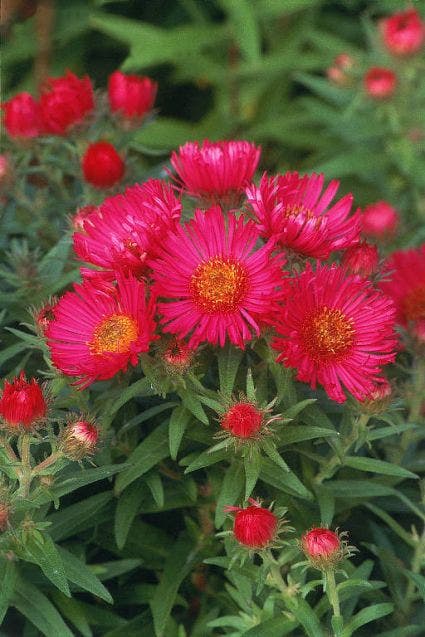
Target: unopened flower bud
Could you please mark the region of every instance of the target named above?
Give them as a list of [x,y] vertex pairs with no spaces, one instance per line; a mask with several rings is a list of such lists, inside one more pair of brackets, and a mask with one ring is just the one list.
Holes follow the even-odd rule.
[[342,258],[342,264],[347,268],[350,273],[357,274],[363,277],[368,277],[375,273],[378,267],[379,257],[377,247],[371,244],[364,242],[362,242],[357,245],[352,246],[346,250]]
[[385,201],[379,201],[369,205],[363,210],[362,219],[362,230],[363,234],[369,237],[383,240],[392,236],[397,228],[399,221],[399,216],[395,208]]
[[54,311],[57,301],[56,297],[52,297],[49,301],[44,304],[39,310],[33,310],[33,316],[35,324],[37,331],[41,336],[45,336],[48,327],[51,321],[55,319]]
[[326,72],[329,80],[335,84],[341,86],[346,86],[350,84],[351,78],[347,72],[354,66],[354,62],[353,57],[346,53],[342,53],[335,57],[335,58],[332,66],[328,68]]
[[97,427],[93,423],[86,420],[79,420],[68,424],[62,433],[59,448],[67,458],[78,461],[90,455],[94,452],[99,436],[99,432]]
[[118,70],[110,75],[108,81],[108,96],[110,108],[113,113],[119,115],[125,120],[132,120],[139,123],[143,118],[153,107],[157,91],[157,83],[147,77],[135,75],[127,75]]
[[89,145],[82,159],[82,168],[85,181],[86,181],[96,188],[102,189],[111,187],[122,180],[125,170],[125,164],[115,148],[111,143],[104,141],[100,141]]
[[3,420],[6,427],[13,432],[21,428],[28,431],[32,429],[43,420],[47,412],[47,404],[42,389],[34,377],[30,382],[26,380],[25,373],[22,371],[19,376],[14,378],[12,382],[5,381],[2,395],[0,399],[0,416]]
[[84,222],[87,216],[96,210],[96,206],[92,205],[86,205],[86,206],[79,208],[74,216],[73,216],[71,221],[73,229],[77,232],[80,232],[84,230]]
[[230,506],[225,508],[226,511],[235,513],[233,532],[236,539],[239,543],[251,549],[263,549],[273,543],[277,536],[278,531],[279,519],[273,512],[268,509],[261,507],[260,503],[252,499],[248,499],[251,505],[246,508],[232,507]]
[[405,11],[397,13],[383,20],[380,25],[383,41],[386,47],[393,55],[400,56],[409,56],[419,51],[423,46],[425,39],[425,23],[421,18],[420,14],[414,9],[409,9]]
[[390,404],[393,392],[391,384],[384,378],[384,381],[376,385],[374,388],[360,403],[362,412],[371,415],[376,415],[385,412]]
[[188,346],[188,344],[184,341],[176,338],[172,338],[161,352],[160,356],[165,366],[168,373],[172,375],[177,374],[183,374],[187,372],[193,362],[194,350]]
[[301,547],[304,553],[312,565],[316,568],[323,570],[333,567],[344,558],[344,546],[338,534],[326,528],[319,527],[313,528],[305,533],[301,539]]
[[256,436],[261,429],[264,421],[264,413],[253,404],[248,402],[237,402],[230,407],[220,418],[220,424],[222,428],[228,431],[234,436],[240,438],[251,438]]
[[369,69],[364,77],[364,87],[368,96],[374,99],[379,100],[388,98],[392,96],[396,88],[397,82],[397,77],[391,69],[380,67],[373,67]]

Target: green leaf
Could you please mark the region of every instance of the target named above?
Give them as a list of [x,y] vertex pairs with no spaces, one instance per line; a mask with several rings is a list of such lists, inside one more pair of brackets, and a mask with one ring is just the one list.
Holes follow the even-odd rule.
[[284,470],[277,468],[275,464],[270,460],[266,458],[263,458],[260,479],[281,491],[306,499],[310,500],[314,497],[311,494],[292,471],[286,472]]
[[[227,448],[211,452],[210,450],[205,451],[196,457],[187,467],[184,474],[187,474],[205,467],[210,466],[227,458],[229,454]],[[184,460],[184,458],[181,462],[181,465]]]
[[255,16],[253,3],[249,0],[220,0],[220,5],[228,14],[231,21],[231,26],[234,33],[234,36],[243,55],[247,61],[255,63],[260,57],[261,51],[260,35],[257,20]]
[[425,603],[425,577],[419,573],[415,573],[409,570],[405,569],[403,572],[416,586],[419,593],[422,597]]
[[298,621],[304,628],[308,637],[324,637],[323,630],[315,613],[307,602],[299,596],[293,606],[291,603],[291,610]]
[[245,501],[249,497],[254,489],[260,473],[262,460],[261,455],[257,450],[253,450],[255,451],[250,455],[245,456],[244,460],[245,478]]
[[146,475],[145,481],[150,491],[155,502],[160,510],[164,505],[164,490],[161,478],[159,474],[157,472]]
[[297,621],[285,618],[283,614],[279,616],[264,621],[243,633],[243,637],[282,637],[292,634],[297,625]]
[[283,415],[288,418],[294,419],[300,412],[310,405],[315,403],[317,399],[305,399],[291,406],[285,410]]
[[165,563],[163,572],[151,603],[151,608],[154,621],[155,633],[157,637],[166,637],[164,632],[181,583],[188,574],[199,559],[197,552],[194,548],[192,539],[183,532],[170,549],[169,555]]
[[267,456],[278,466],[286,472],[289,472],[289,467],[280,455],[276,449],[275,445],[273,441],[269,439],[264,439],[262,447]]
[[90,565],[94,572],[101,581],[105,581],[116,578],[123,574],[125,574],[139,567],[143,562],[141,559],[133,558],[117,560],[107,562],[94,564]]
[[17,574],[15,565],[13,561],[6,559],[2,559],[0,565],[0,626],[1,626],[10,603],[11,598],[14,592]]
[[188,409],[187,409],[182,406],[178,406],[172,412],[169,423],[169,441],[170,455],[173,460],[176,460],[179,448],[185,431],[191,419],[191,415]]
[[349,456],[344,459],[344,465],[345,465],[358,470],[406,478],[418,478],[417,475],[397,465],[387,462],[371,458],[361,457],[351,457]]
[[60,555],[58,549],[49,535],[41,535],[42,542],[35,541],[33,536],[25,543],[25,558],[39,566],[47,578],[63,593],[68,597],[71,596],[63,563]]
[[13,606],[33,624],[46,637],[75,637],[48,598],[36,587],[29,582],[19,578],[17,581],[15,592],[12,602]]
[[61,275],[68,260],[68,257],[72,243],[72,237],[67,233],[61,238],[57,244],[53,246],[47,254],[43,258],[38,265],[38,271],[40,276],[44,279],[44,283],[47,284],[52,280],[56,280]]
[[126,487],[148,471],[159,462],[169,455],[168,428],[168,423],[163,423],[151,432],[134,450],[129,457],[127,462],[130,466],[117,478],[116,485],[116,489],[117,493],[121,493]]
[[92,521],[92,527],[99,523],[99,514],[113,498],[112,491],[106,491],[95,495],[67,507],[61,508],[60,511],[50,514],[45,520],[50,523],[49,533],[53,540],[57,541],[65,539],[74,535],[79,531],[90,528],[89,522]]
[[58,549],[60,554],[66,575],[70,582],[82,589],[109,603],[113,603],[113,600],[109,592],[96,576],[89,565],[87,565],[67,550],[60,547]]
[[3,349],[0,353],[0,365],[6,362],[28,348],[27,344],[23,342],[18,342]]
[[92,632],[86,618],[83,610],[77,600],[68,598],[58,591],[52,591],[50,595],[63,616],[79,630],[84,637],[92,637]]
[[220,393],[230,397],[234,389],[237,372],[243,356],[243,351],[228,343],[223,347],[217,353],[219,376]]
[[379,603],[364,608],[351,618],[349,622],[345,626],[340,637],[351,637],[352,634],[362,626],[366,624],[374,621],[391,613],[394,608],[392,603]]
[[192,392],[185,390],[180,389],[179,394],[182,400],[184,407],[195,416],[195,418],[207,426],[209,424],[209,420],[205,412],[201,402],[199,398]]
[[223,508],[228,505],[234,505],[238,500],[243,492],[245,479],[243,465],[240,461],[234,460],[230,467],[224,470],[224,478],[222,482],[221,489],[217,500],[215,516],[215,524],[217,528],[221,526],[225,520],[226,514]]
[[80,469],[76,475],[67,478],[61,481],[58,478],[58,484],[52,488],[52,492],[57,498],[83,487],[98,481],[109,478],[119,472],[124,470],[129,467],[129,463],[121,463],[123,464],[108,465],[91,469]]
[[103,412],[105,416],[102,421],[104,421],[108,423],[112,421],[113,417],[123,405],[133,398],[145,396],[149,396],[155,393],[150,380],[147,378],[142,378],[130,385],[119,393],[119,397],[111,399],[113,401],[105,401],[103,408]]
[[145,496],[145,490],[141,487],[140,482],[134,482],[123,491],[117,501],[115,516],[115,537],[117,546],[121,550],[124,546],[126,542],[128,534],[134,519],[138,512],[143,499]]
[[322,525],[326,527],[330,527],[335,513],[335,498],[330,494],[328,490],[320,488],[318,491],[317,496],[321,517],[321,521]]

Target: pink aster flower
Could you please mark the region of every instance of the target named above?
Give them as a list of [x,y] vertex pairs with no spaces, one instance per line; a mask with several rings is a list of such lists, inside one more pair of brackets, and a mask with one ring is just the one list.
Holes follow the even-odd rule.
[[382,366],[394,360],[397,340],[394,331],[395,306],[390,299],[374,289],[368,281],[347,273],[344,268],[335,266],[329,267],[318,265],[316,271],[308,264],[306,270],[292,282],[292,288],[287,297],[285,306],[276,327],[280,336],[274,340],[273,347],[280,352],[277,360],[284,362],[285,366],[297,368],[297,379],[311,385],[314,390],[318,382],[322,384],[330,398],[338,402],[344,402],[346,398],[343,387],[360,400],[369,394],[376,384],[384,381],[380,375]]
[[230,207],[238,205],[245,187],[251,180],[259,163],[261,148],[246,141],[225,141],[211,142],[205,139],[201,145],[197,142],[189,142],[179,148],[179,152],[173,152],[171,156],[171,163],[177,174],[183,190],[189,195],[202,199],[210,205],[217,203]]
[[394,252],[387,261],[386,268],[389,280],[381,280],[380,287],[385,293],[393,299],[397,310],[397,321],[404,326],[420,327],[425,318],[425,244],[418,248]]
[[76,384],[83,388],[97,380],[109,379],[121,370],[126,370],[129,363],[137,365],[138,353],[148,351],[151,340],[155,340],[154,303],[146,300],[144,283],[132,277],[118,276],[117,288],[106,290],[101,288],[90,281],[74,285],[74,291],[65,293],[55,307],[55,315],[47,329],[47,336],[53,364],[66,375],[78,377]]
[[425,41],[425,23],[421,18],[420,14],[414,9],[409,9],[403,12],[399,12],[383,20],[380,25],[381,30],[384,43],[387,49],[393,54],[397,56],[409,56],[419,51],[422,47]]
[[156,293],[167,301],[158,304],[165,330],[183,338],[190,334],[189,347],[196,347],[200,342],[205,341],[223,346],[227,337],[233,343],[241,347],[252,338],[252,333],[259,334],[261,321],[276,310],[276,300],[282,296],[282,288],[287,285],[281,273],[282,258],[270,256],[274,246],[271,242],[258,249],[254,249],[259,237],[252,220],[245,224],[243,217],[238,218],[231,214],[225,216],[219,206],[215,206],[206,211],[196,210],[194,219],[165,238],[159,258],[149,263],[153,271]]
[[327,259],[332,251],[346,248],[358,242],[360,230],[360,222],[359,213],[349,216],[353,198],[350,193],[328,208],[337,191],[340,183],[336,180],[331,181],[323,194],[324,174],[300,177],[297,172],[289,172],[284,175],[273,177],[263,176],[258,187],[254,185],[249,186],[246,191],[248,201],[254,213],[258,230],[262,236],[275,238],[282,247],[307,257],[314,257],[320,259]]
[[141,185],[137,184],[127,189],[124,193],[107,198],[97,209],[85,216],[82,231],[74,233],[74,248],[77,255],[83,260],[103,268],[133,273],[136,277],[144,273],[146,257],[156,254],[158,246],[170,230],[176,226],[181,214],[181,203],[175,196],[171,186],[160,180],[152,179]]

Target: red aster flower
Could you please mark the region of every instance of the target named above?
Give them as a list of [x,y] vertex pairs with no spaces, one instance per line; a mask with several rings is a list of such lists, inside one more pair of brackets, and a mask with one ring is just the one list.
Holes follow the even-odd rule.
[[227,337],[239,347],[252,338],[252,332],[259,335],[260,330],[259,323],[276,310],[276,300],[282,296],[282,286],[285,285],[281,270],[282,258],[272,257],[273,244],[254,249],[259,237],[253,222],[244,223],[243,217],[238,219],[231,214],[225,216],[219,207],[215,206],[206,211],[196,210],[194,219],[166,237],[158,259],[150,262],[157,295],[168,300],[158,305],[165,331],[183,338],[190,334],[189,346],[194,347],[204,340],[223,347]]
[[378,267],[379,256],[378,251],[376,246],[366,242],[362,242],[357,245],[351,247],[346,250],[342,258],[342,265],[345,266],[350,273],[359,275],[366,278],[370,276],[377,271]]
[[109,188],[121,181],[125,171],[125,164],[115,148],[111,143],[104,141],[100,141],[89,145],[82,159],[81,163],[84,179],[96,188]]
[[58,448],[63,452],[65,456],[73,460],[80,460],[92,454],[94,451],[98,441],[99,435],[98,429],[93,422],[86,420],[78,420],[68,424],[62,433]]
[[156,254],[161,243],[170,231],[176,227],[181,215],[181,203],[175,196],[171,186],[160,180],[152,179],[141,185],[137,184],[129,188],[125,192],[106,199],[97,209],[85,217],[83,232],[74,233],[74,249],[78,256],[83,260],[104,268],[132,272],[139,277],[146,269],[145,258]]
[[397,77],[391,69],[379,67],[372,67],[366,73],[363,80],[365,90],[369,97],[376,99],[385,99],[393,95],[397,84]]
[[407,56],[418,52],[421,48],[425,40],[425,24],[422,20],[418,12],[414,9],[409,9],[405,11],[397,13],[382,21],[380,25],[384,43],[387,49],[393,54],[399,56]]
[[262,428],[264,421],[264,412],[250,402],[236,402],[220,417],[220,424],[222,428],[228,431],[234,436],[240,438],[251,438],[256,436]]
[[94,108],[94,99],[93,88],[89,77],[79,78],[68,70],[64,76],[57,78],[49,78],[42,88],[42,92],[40,100],[41,114],[45,131],[52,134],[61,135],[66,135],[74,125],[81,123],[84,119]]
[[233,532],[235,537],[239,543],[251,549],[261,549],[265,548],[275,540],[278,532],[279,520],[277,516],[270,510],[262,507],[258,502],[250,498],[251,506],[244,508],[229,506],[225,508],[226,511],[235,513]]
[[192,196],[202,199],[209,204],[220,203],[228,207],[235,206],[239,204],[244,189],[253,177],[260,158],[261,148],[246,141],[227,141],[211,142],[205,139],[201,145],[197,142],[189,142],[179,148],[178,153],[173,151],[170,161],[182,184],[182,189]]
[[15,96],[1,105],[2,110],[4,111],[3,120],[4,126],[8,135],[12,138],[33,138],[39,136],[41,131],[40,108],[36,100],[26,91]]
[[2,395],[0,399],[0,414],[6,426],[13,431],[22,426],[26,430],[30,430],[41,420],[46,416],[47,410],[47,404],[40,386],[34,378],[30,381],[26,380],[25,374],[22,370],[20,375],[14,378],[12,382],[5,381]]
[[376,383],[383,379],[379,376],[382,366],[394,360],[397,341],[393,330],[395,309],[391,299],[374,290],[369,282],[356,276],[347,274],[344,268],[335,266],[329,267],[319,265],[315,272],[309,264],[305,271],[293,281],[292,290],[287,297],[285,307],[275,327],[281,336],[275,339],[273,347],[281,352],[277,360],[297,369],[297,378],[310,384],[314,390],[320,382],[332,400],[345,402],[344,387],[360,400],[370,392]]
[[105,290],[90,281],[74,285],[75,292],[68,292],[60,299],[55,307],[55,318],[49,325],[47,331],[48,343],[54,365],[66,375],[78,377],[77,383],[82,389],[97,380],[109,379],[121,370],[126,370],[129,363],[136,365],[139,353],[148,351],[150,343],[155,337],[154,308],[152,301],[146,302],[144,283],[133,278],[117,275],[117,288]]
[[394,234],[399,222],[399,216],[396,210],[387,201],[378,201],[378,202],[371,204],[364,209],[361,217],[362,231],[365,236],[383,240],[390,237]]
[[381,281],[380,286],[383,291],[394,300],[397,311],[397,320],[402,326],[414,328],[417,323],[425,320],[425,244],[418,248],[394,252],[386,263],[386,270],[388,274],[389,280]]
[[337,562],[341,561],[344,557],[344,542],[342,542],[338,534],[326,528],[313,528],[304,534],[301,539],[301,547],[304,553],[314,567],[323,570],[335,566]]
[[108,81],[108,96],[111,112],[120,114],[123,118],[141,120],[152,108],[154,104],[157,91],[157,83],[147,77],[135,75],[127,75],[118,70],[110,75]]
[[259,186],[252,185],[246,189],[247,198],[254,212],[258,229],[262,236],[275,238],[281,246],[302,255],[326,260],[332,251],[349,247],[358,241],[360,228],[359,213],[349,216],[353,198],[351,194],[345,196],[328,209],[330,204],[337,191],[340,182],[333,180],[322,194],[324,174],[301,177],[295,172],[289,172],[282,176],[270,177],[263,175]]

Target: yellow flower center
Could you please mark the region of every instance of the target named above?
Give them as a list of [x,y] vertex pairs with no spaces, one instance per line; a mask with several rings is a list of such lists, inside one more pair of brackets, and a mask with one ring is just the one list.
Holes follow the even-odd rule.
[[329,308],[325,306],[315,313],[306,318],[301,330],[301,337],[305,349],[313,360],[318,363],[338,362],[348,353],[353,344],[355,332],[352,319],[348,318],[341,310]]
[[198,266],[192,275],[190,282],[190,289],[194,301],[202,311],[210,314],[219,313],[231,313],[237,310],[248,289],[248,276],[245,267],[240,263],[234,260],[216,256]]
[[122,314],[114,314],[105,318],[95,329],[92,340],[89,345],[90,349],[94,354],[115,353],[125,353],[129,351],[131,344],[137,339],[138,333],[138,327],[136,322],[132,317]]
[[422,319],[425,319],[425,286],[419,286],[407,294],[403,302],[403,308],[405,316],[408,321],[414,321]]

